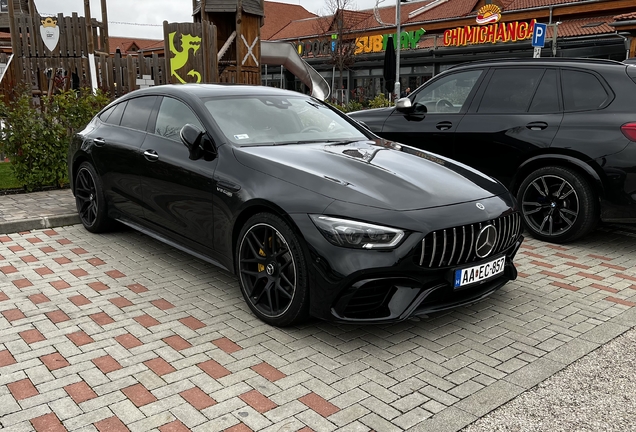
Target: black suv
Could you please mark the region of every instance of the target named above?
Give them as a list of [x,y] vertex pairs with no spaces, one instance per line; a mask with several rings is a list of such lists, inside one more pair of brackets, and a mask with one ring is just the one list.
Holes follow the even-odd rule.
[[475,62],[453,67],[424,84],[408,97],[398,100],[395,107],[354,112],[351,116],[382,137],[436,153],[457,160],[499,180],[515,194],[521,206],[526,227],[535,238],[558,243],[572,241],[591,231],[599,220],[615,222],[636,222],[636,66],[607,60],[543,58],[539,59],[511,59]]

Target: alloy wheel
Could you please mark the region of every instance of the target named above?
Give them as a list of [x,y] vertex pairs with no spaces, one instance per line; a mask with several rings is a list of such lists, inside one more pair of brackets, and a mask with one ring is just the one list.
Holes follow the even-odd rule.
[[563,234],[570,230],[578,218],[580,210],[580,203],[578,195],[571,183],[561,177],[553,175],[543,175],[531,181],[523,192],[522,201],[522,209],[525,220],[531,229],[542,235],[549,236],[555,236]]
[[289,308],[296,292],[297,278],[297,269],[287,241],[277,229],[267,224],[258,224],[249,228],[242,238],[239,251],[239,261],[238,265],[242,285],[248,300],[259,312],[268,317],[274,318],[283,315]]
[[81,168],[76,176],[75,185],[75,194],[78,212],[81,220],[84,225],[89,227],[93,225],[97,219],[98,213],[97,191],[96,190],[95,180],[89,170],[85,168]]

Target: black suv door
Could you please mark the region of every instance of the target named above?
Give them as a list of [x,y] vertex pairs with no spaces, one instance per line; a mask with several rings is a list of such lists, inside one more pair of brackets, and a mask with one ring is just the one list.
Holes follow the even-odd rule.
[[467,113],[462,119],[455,135],[455,158],[501,181],[508,187],[520,163],[538,149],[550,146],[561,124],[563,117],[559,86],[559,76],[557,68],[521,66],[491,69]]
[[[438,79],[420,88],[410,97],[416,111],[410,115],[394,110],[386,121],[380,134],[385,138],[440,154],[449,157],[453,157],[453,146],[454,134],[461,119],[466,111],[484,73],[482,69],[472,70],[445,74]],[[420,109],[419,104],[426,107],[425,113]]]

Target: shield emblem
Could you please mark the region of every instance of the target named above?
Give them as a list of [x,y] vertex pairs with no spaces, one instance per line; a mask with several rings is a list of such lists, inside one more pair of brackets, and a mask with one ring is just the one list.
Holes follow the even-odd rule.
[[57,25],[57,21],[53,18],[49,17],[41,21],[40,33],[42,38],[45,45],[50,51],[54,51],[59,41],[60,34],[60,30]]

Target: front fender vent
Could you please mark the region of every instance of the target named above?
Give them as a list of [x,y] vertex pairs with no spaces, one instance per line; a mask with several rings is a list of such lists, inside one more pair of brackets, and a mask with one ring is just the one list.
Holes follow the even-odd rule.
[[487,256],[493,256],[511,247],[517,240],[521,233],[521,218],[519,213],[513,213],[490,221],[440,230],[429,233],[422,241],[422,251],[419,262],[420,266],[428,268],[440,268],[470,263],[483,259],[477,256],[476,249],[477,237],[484,227],[491,225],[496,229],[497,235],[492,252]]

